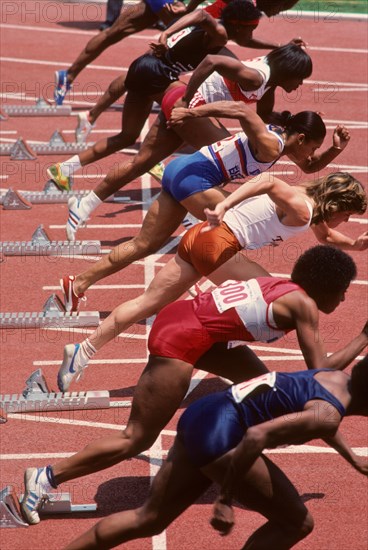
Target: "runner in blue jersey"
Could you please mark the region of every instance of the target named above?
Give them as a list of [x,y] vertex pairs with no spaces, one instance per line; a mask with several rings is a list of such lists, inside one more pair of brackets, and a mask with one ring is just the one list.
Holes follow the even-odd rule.
[[[338,432],[338,427],[345,416],[359,415],[368,416],[368,355],[354,367],[350,376],[342,372],[325,369],[288,373],[271,372],[254,379],[236,385],[227,390],[206,396],[190,405],[179,421],[176,439],[167,459],[156,475],[146,502],[139,508],[114,514],[104,519],[67,546],[67,550],[111,548],[131,540],[157,535],[165,529],[206,491],[213,481],[220,485],[220,493],[214,504],[211,525],[223,535],[229,534],[235,523],[231,500],[235,499],[248,508],[263,515],[267,521],[250,536],[243,546],[243,550],[268,549],[287,550],[309,535],[313,528],[313,517],[303,502],[296,488],[279,467],[263,454],[263,450],[283,445],[304,443],[319,437],[334,448],[358,471],[367,477],[368,471],[368,459],[355,454],[344,442]],[[334,545],[342,547],[335,539]]]

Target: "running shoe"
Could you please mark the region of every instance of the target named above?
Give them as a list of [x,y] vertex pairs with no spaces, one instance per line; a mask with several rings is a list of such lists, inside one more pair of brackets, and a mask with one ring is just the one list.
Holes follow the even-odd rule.
[[95,126],[95,124],[91,124],[88,119],[89,112],[87,111],[78,114],[78,124],[75,132],[76,142],[79,143],[85,143],[87,138],[92,130]]
[[66,231],[67,237],[70,242],[74,242],[76,235],[78,229],[84,225],[87,218],[83,214],[80,207],[81,199],[74,197],[70,197],[68,201],[69,214],[68,219],[66,226]]
[[77,382],[80,378],[84,369],[88,366],[88,362],[84,363],[80,353],[78,353],[80,349],[80,344],[70,344],[65,346],[64,350],[64,354],[63,361],[58,373],[57,380],[58,387],[61,392],[67,392],[72,381],[73,381],[75,377]]
[[29,468],[25,470],[24,479],[25,490],[23,499],[20,505],[23,516],[29,524],[38,524],[40,521],[38,511],[42,505],[48,498],[47,492],[45,493],[39,480],[40,474],[43,472],[44,468]]
[[71,275],[63,277],[60,281],[61,289],[63,293],[64,297],[64,304],[66,312],[77,312],[79,309],[81,301],[86,301],[86,296],[82,293],[78,295],[74,291],[74,285],[75,277]]
[[71,89],[72,85],[68,82],[67,75],[68,74],[67,70],[63,70],[59,71],[55,71],[55,80],[54,99],[57,105],[62,105],[66,95],[69,90]]
[[61,191],[70,191],[72,187],[72,179],[69,177],[63,175],[59,164],[51,165],[47,170],[47,175],[55,184]]
[[161,184],[165,167],[165,166],[163,162],[160,162],[154,166],[148,171],[151,176],[158,182]]

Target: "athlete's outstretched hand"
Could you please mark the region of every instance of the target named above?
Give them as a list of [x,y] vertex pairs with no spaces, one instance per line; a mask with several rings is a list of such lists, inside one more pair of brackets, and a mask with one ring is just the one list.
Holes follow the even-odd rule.
[[213,514],[212,518],[210,522],[213,528],[219,531],[222,536],[229,534],[233,527],[234,523],[234,514],[231,505],[223,502],[219,499],[217,499],[214,504],[213,510]]
[[338,125],[335,129],[333,135],[333,146],[339,149],[344,150],[348,143],[351,137],[349,131],[346,127],[342,125]]
[[207,220],[208,224],[209,225],[202,228],[201,232],[205,232],[210,230],[220,225],[226,212],[226,210],[222,203],[218,203],[213,211],[206,207],[204,210]]

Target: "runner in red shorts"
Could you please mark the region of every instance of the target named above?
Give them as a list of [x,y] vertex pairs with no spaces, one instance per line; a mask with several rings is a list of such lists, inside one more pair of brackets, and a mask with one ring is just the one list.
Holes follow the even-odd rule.
[[[142,452],[153,444],[160,432],[173,416],[187,392],[194,366],[239,382],[254,375],[265,373],[265,368],[249,350],[247,360],[236,364],[230,358],[227,362],[220,352],[215,360],[205,356],[215,344],[236,340],[271,342],[296,329],[298,340],[308,369],[328,368],[342,370],[368,345],[368,323],[361,333],[342,349],[327,357],[319,332],[319,311],[331,314],[345,298],[345,294],[356,273],[356,267],[349,255],[335,248],[321,245],[306,251],[295,264],[290,281],[266,276],[248,281],[231,281],[209,293],[202,294],[192,301],[183,301],[167,306],[158,316],[153,325],[148,344],[150,355],[148,363],[136,387],[128,425],[122,433],[97,440],[75,455],[46,468],[29,468],[25,475],[25,495],[22,505],[22,510],[29,523],[39,523],[38,509],[44,494],[66,481],[104,469]],[[72,363],[69,378],[75,375]],[[62,377],[67,384],[67,372]]]

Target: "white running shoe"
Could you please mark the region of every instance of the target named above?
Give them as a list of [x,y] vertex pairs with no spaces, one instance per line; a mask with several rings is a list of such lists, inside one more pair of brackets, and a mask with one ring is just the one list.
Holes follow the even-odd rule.
[[70,197],[68,201],[69,214],[68,219],[66,226],[66,231],[67,237],[70,242],[74,242],[78,229],[84,225],[88,217],[86,217],[81,208],[81,199],[74,197]]
[[40,475],[46,468],[29,468],[25,470],[24,479],[25,490],[23,499],[20,505],[23,516],[29,524],[38,524],[40,521],[38,511],[42,505],[48,498],[48,494],[44,492],[44,490],[39,480]]
[[83,371],[88,365],[88,361],[83,360],[80,353],[78,353],[80,349],[80,344],[70,344],[65,346],[63,361],[58,373],[57,380],[58,387],[61,392],[67,392],[72,381],[73,381],[75,377],[77,382],[80,378]]
[[78,124],[75,132],[76,142],[79,143],[85,143],[87,138],[92,130],[95,126],[95,124],[91,124],[88,119],[89,112],[85,111],[78,114]]

